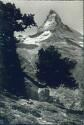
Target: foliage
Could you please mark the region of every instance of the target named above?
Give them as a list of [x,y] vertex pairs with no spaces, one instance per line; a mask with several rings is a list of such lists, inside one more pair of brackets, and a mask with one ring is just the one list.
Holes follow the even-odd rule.
[[72,75],[71,70],[75,67],[76,63],[76,61],[72,60],[71,60],[68,58],[67,57],[63,58],[62,58],[60,53],[52,46],[51,46],[45,50],[43,48],[39,50],[38,57],[38,61],[36,62],[37,70],[37,74],[36,72],[37,77],[40,82],[47,83],[48,86],[53,87],[57,87],[61,85],[61,84],[65,84],[63,85],[73,88],[71,87],[76,87],[76,82],[73,76]]
[[3,2],[0,2],[0,87],[6,89],[14,94],[19,95],[25,95],[25,89],[23,73],[22,71],[18,57],[18,54],[16,52],[16,45],[17,41],[15,37],[14,36],[14,32],[17,31],[22,31],[29,26],[36,26],[36,24],[34,20],[34,15],[32,14],[27,15],[27,14],[22,15],[20,9],[17,9],[14,4],[8,3],[4,4]]

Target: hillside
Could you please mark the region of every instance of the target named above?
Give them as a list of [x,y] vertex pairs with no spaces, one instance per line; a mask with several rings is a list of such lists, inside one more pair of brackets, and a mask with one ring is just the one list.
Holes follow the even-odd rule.
[[49,124],[56,125],[84,125],[84,117],[83,113],[80,108],[80,106],[78,94],[78,90],[72,91],[74,90],[65,89],[61,87],[59,89],[55,90],[51,90],[51,96],[53,100],[51,101],[53,102],[46,101],[42,101],[29,99],[29,100],[22,98],[23,97],[17,98],[16,96],[10,95],[11,94],[4,92],[6,93],[0,93],[0,124],[5,125],[13,124],[14,125],[20,125],[18,124],[25,125],[23,124],[32,125],[40,125],[45,124],[45,125]]

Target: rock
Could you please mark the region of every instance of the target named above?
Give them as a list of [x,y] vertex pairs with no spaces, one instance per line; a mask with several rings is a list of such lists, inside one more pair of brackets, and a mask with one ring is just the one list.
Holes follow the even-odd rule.
[[39,101],[44,101],[42,102],[46,101],[49,101],[50,97],[50,92],[48,88],[39,88],[38,91]]
[[35,85],[34,85],[32,81],[28,80],[27,79],[26,88],[26,92],[29,99],[39,100],[38,99],[38,87]]

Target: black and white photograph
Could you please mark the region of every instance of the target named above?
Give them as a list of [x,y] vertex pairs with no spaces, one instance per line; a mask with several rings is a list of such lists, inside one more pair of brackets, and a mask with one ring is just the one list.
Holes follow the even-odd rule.
[[83,21],[83,7],[84,2],[81,0],[78,1],[74,0],[37,0],[0,0],[0,125],[84,125],[84,45],[83,40],[84,42]]

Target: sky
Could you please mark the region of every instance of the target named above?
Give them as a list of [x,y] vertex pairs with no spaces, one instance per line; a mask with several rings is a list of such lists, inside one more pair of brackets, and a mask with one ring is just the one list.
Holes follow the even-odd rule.
[[[69,26],[82,33],[83,35],[83,1],[36,1],[20,0],[4,0],[5,3],[5,1],[8,2],[15,3],[16,7],[20,8],[22,13],[34,13],[35,15],[35,21],[37,22],[38,26],[42,25],[42,24],[46,18],[46,17],[48,14],[50,10],[51,9],[55,10],[60,16],[64,24],[68,25]],[[35,30],[37,30],[33,28],[33,31],[32,30],[31,28],[31,32],[33,32]]]

